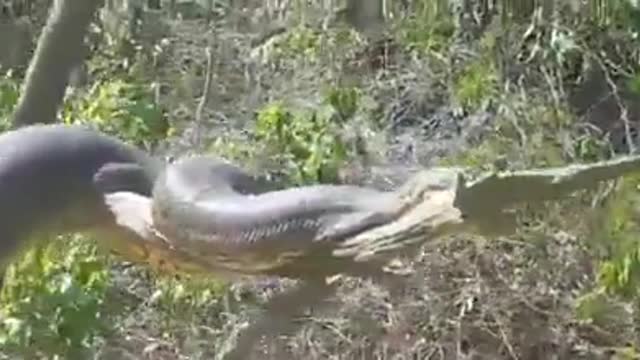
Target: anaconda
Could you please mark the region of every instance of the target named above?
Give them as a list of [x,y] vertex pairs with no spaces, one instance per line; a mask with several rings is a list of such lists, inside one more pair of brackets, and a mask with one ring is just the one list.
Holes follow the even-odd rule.
[[[272,275],[292,278],[326,276],[342,272],[361,272],[364,264],[357,266],[348,259],[339,259],[331,256],[331,251],[340,240],[375,226],[391,221],[400,209],[400,202],[394,193],[348,185],[316,185],[273,190],[257,184],[254,176],[231,164],[208,167],[202,165],[215,162],[210,156],[195,156],[180,159],[164,169],[155,182],[152,197],[125,192],[113,192],[105,196],[105,200],[121,226],[132,228],[141,236],[149,238],[159,248],[158,253],[174,251],[181,254],[172,260],[192,266],[196,264],[199,271],[248,275]],[[114,172],[113,177],[121,176]]]

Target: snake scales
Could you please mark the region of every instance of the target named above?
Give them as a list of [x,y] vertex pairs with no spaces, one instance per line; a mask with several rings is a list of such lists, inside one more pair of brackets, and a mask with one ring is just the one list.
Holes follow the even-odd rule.
[[[365,272],[371,265],[363,264],[356,266],[347,259],[331,257],[331,251],[342,239],[370,228],[391,221],[400,209],[400,203],[394,193],[347,185],[316,185],[278,190],[266,182],[236,166],[211,156],[194,156],[182,158],[167,166],[156,179],[151,197],[129,192],[113,192],[105,194],[105,200],[120,225],[148,240],[147,261],[171,271],[210,272],[230,275],[271,275],[294,278],[327,276],[343,272]],[[99,176],[112,182],[136,176],[135,165],[124,168],[113,168]]]

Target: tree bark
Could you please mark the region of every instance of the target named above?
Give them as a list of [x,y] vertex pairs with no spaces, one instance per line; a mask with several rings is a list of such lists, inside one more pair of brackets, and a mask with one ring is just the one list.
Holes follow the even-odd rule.
[[62,103],[72,68],[78,63],[83,53],[83,41],[94,13],[98,8],[100,1],[96,0],[55,0],[49,17],[46,24],[41,33],[36,50],[28,68],[21,96],[15,109],[11,120],[14,128],[37,123],[52,123],[56,121],[58,109]]

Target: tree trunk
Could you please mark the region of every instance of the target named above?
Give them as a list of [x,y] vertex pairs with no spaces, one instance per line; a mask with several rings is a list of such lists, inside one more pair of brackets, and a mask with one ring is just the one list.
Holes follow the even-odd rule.
[[12,122],[14,128],[37,123],[52,123],[56,120],[58,108],[62,103],[69,78],[71,70],[80,60],[83,53],[83,41],[90,22],[101,1],[95,0],[56,0],[53,4],[53,8],[45,26],[40,36],[36,50],[28,68],[21,96],[14,112]]

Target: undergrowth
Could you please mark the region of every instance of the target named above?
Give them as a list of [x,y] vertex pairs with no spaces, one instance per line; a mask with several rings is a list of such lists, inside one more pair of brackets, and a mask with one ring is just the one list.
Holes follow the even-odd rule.
[[90,353],[96,340],[105,336],[112,330],[112,318],[116,313],[104,313],[103,303],[111,279],[104,256],[97,252],[95,244],[80,236],[66,235],[55,241],[38,245],[29,249],[9,267],[0,299],[1,303],[0,344],[4,353],[25,356],[31,358],[57,356],[64,358],[78,358],[85,357]]

